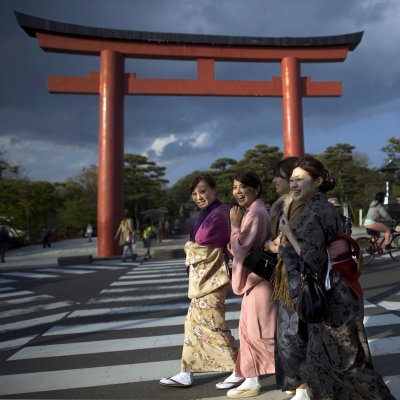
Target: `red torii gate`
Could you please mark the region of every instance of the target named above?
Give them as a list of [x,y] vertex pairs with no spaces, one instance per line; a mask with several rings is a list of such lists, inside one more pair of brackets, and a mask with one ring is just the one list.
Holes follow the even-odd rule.
[[[300,63],[341,62],[345,60],[349,51],[354,50],[360,42],[363,32],[334,36],[298,38],[276,38],[181,34],[131,31],[90,27],[53,21],[15,12],[18,23],[31,37],[35,37],[44,51],[96,55],[100,55],[100,72],[89,72],[88,77],[48,77],[48,91],[54,93],[99,94],[99,154],[98,177],[98,257],[117,255],[118,248],[113,237],[123,213],[124,206],[123,195],[124,115],[124,95],[170,95],[282,97],[283,123],[283,143],[285,156],[304,156],[302,97],[341,96],[341,82],[313,82],[310,77],[301,77]],[[187,60],[197,61],[197,79],[173,79],[137,78],[135,73],[125,73],[124,58]],[[272,77],[272,81],[215,80],[215,61],[276,62],[281,63],[281,77]]]

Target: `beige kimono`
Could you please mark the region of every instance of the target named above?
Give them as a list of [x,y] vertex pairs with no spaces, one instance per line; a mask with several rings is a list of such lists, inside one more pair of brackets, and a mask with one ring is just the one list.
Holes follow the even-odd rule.
[[229,277],[223,249],[205,247],[189,241],[185,244],[186,260],[186,265],[189,269],[189,281],[188,296],[191,300],[185,323],[185,335],[182,356],[182,371],[191,372],[224,371],[233,371],[235,367],[237,352],[234,339],[230,331],[226,326],[225,317],[225,300],[228,289]]

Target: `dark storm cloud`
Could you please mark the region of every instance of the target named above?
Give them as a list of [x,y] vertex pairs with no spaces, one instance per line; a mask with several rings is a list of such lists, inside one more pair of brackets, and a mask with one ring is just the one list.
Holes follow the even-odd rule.
[[[150,31],[253,36],[318,36],[342,34],[365,30],[361,44],[343,63],[325,64],[302,64],[302,76],[311,76],[314,81],[343,81],[343,96],[339,98],[303,99],[305,132],[329,129],[333,131],[346,127],[349,121],[360,121],[380,112],[393,112],[399,108],[400,78],[400,65],[397,49],[400,33],[398,22],[400,8],[395,0],[353,0],[342,2],[314,0],[299,1],[295,0],[228,0],[117,0],[112,4],[107,0],[37,0],[33,2],[21,0],[1,0],[0,5],[0,41],[3,57],[1,64],[0,99],[0,135],[8,138],[0,146],[10,146],[14,139],[25,141],[26,146],[37,146],[37,158],[44,141],[54,147],[45,149],[56,160],[71,151],[70,167],[62,176],[85,164],[96,162],[98,126],[98,96],[56,95],[47,93],[47,76],[85,76],[87,72],[100,70],[98,57],[46,53],[17,25],[12,10],[63,22],[109,28]],[[189,173],[191,164],[204,162],[204,168],[219,156],[228,156],[232,148],[239,155],[255,144],[262,143],[281,146],[282,120],[281,99],[230,98],[152,97],[126,96],[125,101],[125,145],[130,152],[145,153],[157,161],[171,164],[176,158],[180,160],[182,174]],[[195,79],[197,72],[193,62],[134,60],[129,58],[126,62],[126,72],[135,72],[138,77],[179,78]],[[270,80],[273,75],[280,76],[279,64],[216,63],[216,79],[237,79]],[[196,135],[207,134],[210,142],[193,147]],[[319,151],[324,151],[326,142],[322,142]],[[34,169],[35,161],[33,157],[29,168]]]

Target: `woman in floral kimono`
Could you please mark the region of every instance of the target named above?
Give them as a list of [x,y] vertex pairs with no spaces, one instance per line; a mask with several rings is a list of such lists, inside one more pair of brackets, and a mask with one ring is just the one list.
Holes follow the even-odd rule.
[[[232,278],[232,288],[235,294],[243,296],[239,324],[240,347],[234,372],[216,387],[230,389],[227,393],[228,398],[242,398],[256,396],[260,393],[261,386],[259,380],[260,375],[271,374],[275,373],[274,354],[274,338],[277,310],[277,304],[272,298],[272,288],[269,282],[246,269],[242,264],[245,257],[252,248],[261,247],[269,237],[270,231],[270,219],[264,203],[261,198],[262,184],[258,175],[252,172],[240,172],[235,175],[233,185],[233,194],[239,206],[233,207],[230,212],[231,224],[231,235],[230,248],[233,255]],[[241,207],[246,209],[244,216]]]
[[230,236],[229,208],[216,198],[216,183],[213,177],[207,174],[202,174],[194,179],[190,187],[192,199],[201,210],[190,236],[190,240],[185,245],[186,261],[189,277],[189,283],[188,296],[191,300],[185,323],[185,332],[183,349],[181,361],[181,372],[172,377],[160,379],[160,385],[184,387],[192,385],[194,372],[227,371],[233,371],[236,361],[237,351],[233,337],[225,322],[225,300],[229,285],[228,259],[226,249]]
[[[325,193],[334,187],[335,183],[321,162],[310,157],[299,160],[291,176],[290,185],[294,199],[305,201],[305,206],[295,233],[291,229],[286,217],[282,216],[279,228],[283,235],[280,250],[285,264],[293,263],[293,258],[289,256],[286,250],[293,248],[301,271],[318,274],[322,278],[327,289],[331,286],[328,297],[329,313],[328,319],[320,323],[307,323],[308,337],[306,359],[308,380],[311,390],[310,397],[314,400],[395,400],[380,375],[374,371],[363,323],[364,312],[362,290],[358,280],[359,270],[353,271],[351,267],[339,268],[335,259],[328,261],[328,248],[334,247],[339,241],[335,240],[343,229],[339,214],[333,205],[327,201]],[[348,250],[348,258],[351,262],[351,252]],[[305,398],[296,395],[293,399]],[[324,279],[329,272],[329,279]]]

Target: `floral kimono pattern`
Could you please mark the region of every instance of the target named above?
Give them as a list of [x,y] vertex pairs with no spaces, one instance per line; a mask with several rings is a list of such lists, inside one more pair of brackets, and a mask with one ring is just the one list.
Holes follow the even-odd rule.
[[237,352],[234,339],[230,331],[226,326],[225,317],[225,299],[228,291],[229,277],[223,249],[201,246],[193,242],[187,242],[185,246],[186,258],[186,264],[189,269],[189,283],[188,296],[191,301],[185,321],[185,335],[181,363],[181,370],[187,372],[232,371],[235,367]]

